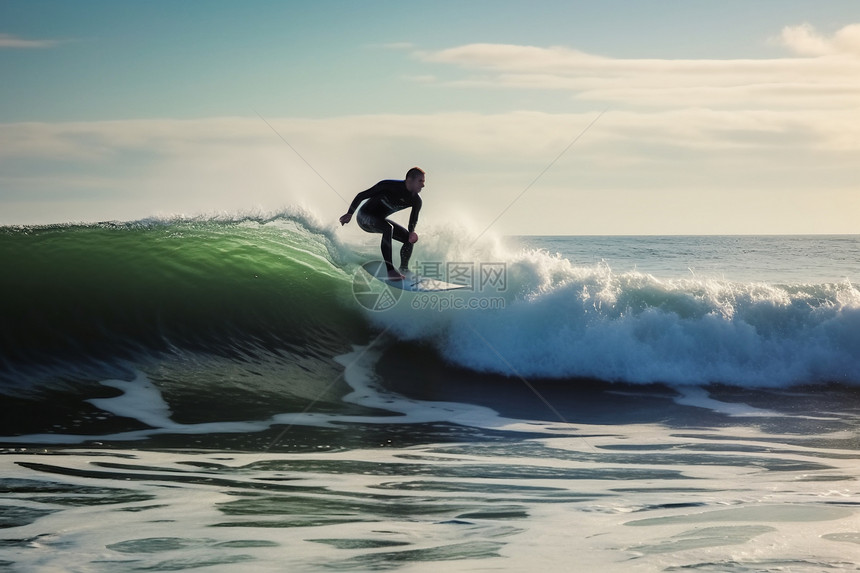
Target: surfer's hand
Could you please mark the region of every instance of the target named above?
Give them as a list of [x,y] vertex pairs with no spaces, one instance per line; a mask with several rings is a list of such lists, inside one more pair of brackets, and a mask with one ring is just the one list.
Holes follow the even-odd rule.
[[409,235],[408,241],[411,243],[416,243],[418,240],[418,236],[415,232],[411,232]]
[[352,215],[353,214],[347,213],[345,214],[339,218],[339,220],[342,226],[350,222]]

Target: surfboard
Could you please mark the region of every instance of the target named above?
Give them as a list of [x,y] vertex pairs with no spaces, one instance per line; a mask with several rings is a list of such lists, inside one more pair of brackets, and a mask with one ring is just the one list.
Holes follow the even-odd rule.
[[388,278],[386,267],[384,262],[380,261],[372,261],[363,264],[362,268],[374,278],[392,287],[406,291],[417,292],[437,292],[455,290],[464,288],[467,286],[447,282],[437,279],[416,274],[410,271],[406,273],[404,280],[394,280]]

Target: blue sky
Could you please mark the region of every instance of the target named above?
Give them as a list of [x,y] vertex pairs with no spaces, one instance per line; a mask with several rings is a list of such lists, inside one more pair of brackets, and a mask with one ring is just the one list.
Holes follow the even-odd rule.
[[860,5],[857,1],[648,1],[471,1],[163,2],[4,0],[0,14],[0,224],[27,224],[218,213],[271,212],[298,205],[333,225],[347,200],[379,179],[400,177],[415,163],[428,171],[422,228],[462,224],[480,232],[516,201],[492,226],[500,234],[856,233],[860,208]]

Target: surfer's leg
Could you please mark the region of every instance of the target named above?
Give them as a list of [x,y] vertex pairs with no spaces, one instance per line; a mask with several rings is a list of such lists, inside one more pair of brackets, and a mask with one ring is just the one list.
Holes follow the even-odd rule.
[[413,244],[409,242],[409,233],[407,229],[396,223],[386,220],[392,227],[393,231],[392,235],[393,239],[403,243],[400,252],[400,271],[408,271],[408,264],[412,254]]
[[390,278],[395,279],[404,278],[395,268],[392,261],[392,239],[401,240],[402,234],[405,233],[408,241],[408,232],[399,225],[388,220],[376,217],[366,216],[359,209],[357,222],[362,229],[369,232],[382,234],[381,247],[382,255]]
[[400,271],[404,272],[408,271],[408,267],[409,261],[411,257],[414,244],[407,240],[402,246],[400,252]]
[[395,270],[392,261],[392,240],[393,230],[391,224],[386,221],[382,226],[382,235],[381,248],[383,259],[390,274]]

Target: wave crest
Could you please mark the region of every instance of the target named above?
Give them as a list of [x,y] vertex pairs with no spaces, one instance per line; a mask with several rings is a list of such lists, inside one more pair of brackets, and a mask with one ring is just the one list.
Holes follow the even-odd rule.
[[[583,378],[642,383],[698,384],[724,383],[748,386],[775,387],[814,382],[860,383],[860,356],[855,349],[860,333],[860,291],[848,281],[831,284],[774,285],[699,278],[662,280],[641,272],[616,273],[605,263],[577,267],[561,256],[537,250],[493,254],[504,259],[507,271],[504,309],[476,311],[477,305],[441,312],[436,307],[419,313],[413,308],[373,316],[375,321],[403,338],[432,344],[446,360],[469,369],[512,376],[566,379]],[[458,293],[450,296],[491,296],[499,293]]]

